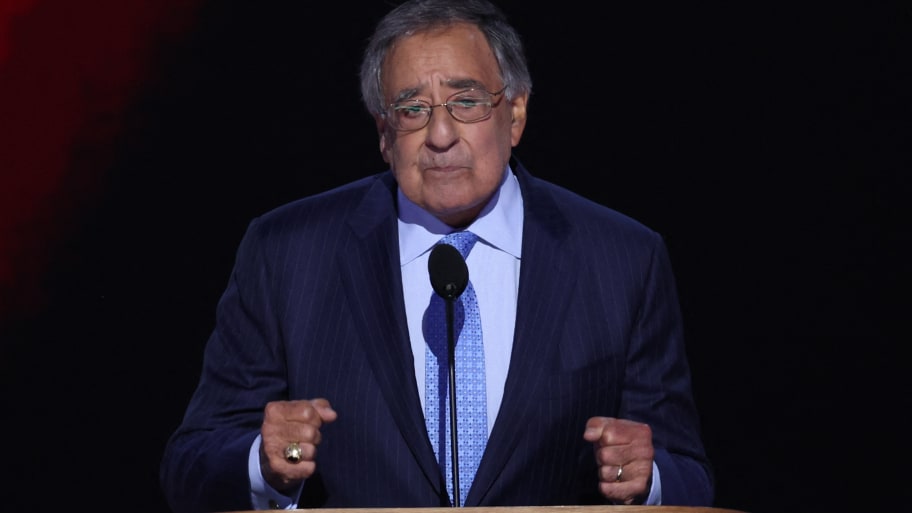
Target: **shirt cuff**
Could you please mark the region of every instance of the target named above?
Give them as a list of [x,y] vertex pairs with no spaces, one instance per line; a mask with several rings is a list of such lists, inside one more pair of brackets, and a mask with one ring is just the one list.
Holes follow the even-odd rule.
[[652,466],[653,470],[652,483],[649,494],[643,505],[661,505],[661,481],[659,469],[656,463],[653,460]]
[[262,475],[260,467],[259,454],[262,436],[258,435],[251,445],[248,458],[248,472],[250,483],[251,499],[254,510],[292,510],[297,509],[297,502],[304,483],[296,490],[292,497],[287,496],[270,487]]

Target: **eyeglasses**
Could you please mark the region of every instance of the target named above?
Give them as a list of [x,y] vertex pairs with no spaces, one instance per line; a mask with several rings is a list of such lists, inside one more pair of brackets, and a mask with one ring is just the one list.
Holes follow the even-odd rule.
[[444,107],[454,119],[463,123],[473,123],[481,121],[489,117],[495,104],[494,98],[505,91],[506,86],[495,92],[490,92],[483,89],[470,89],[458,92],[448,97],[443,103],[434,105],[422,100],[406,100],[389,104],[385,117],[394,129],[402,131],[415,131],[424,128],[429,122],[433,109],[437,107]]

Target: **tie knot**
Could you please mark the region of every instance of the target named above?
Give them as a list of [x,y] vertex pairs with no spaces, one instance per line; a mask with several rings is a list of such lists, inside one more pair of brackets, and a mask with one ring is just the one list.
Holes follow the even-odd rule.
[[444,237],[438,242],[441,243],[448,244],[456,248],[465,260],[478,238],[475,234],[469,231],[452,232]]

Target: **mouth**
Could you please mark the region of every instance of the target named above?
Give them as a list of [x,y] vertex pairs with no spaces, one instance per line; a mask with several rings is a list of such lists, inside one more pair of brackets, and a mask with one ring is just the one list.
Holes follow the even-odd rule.
[[425,171],[443,173],[451,173],[465,168],[454,166],[437,166],[425,168]]
[[421,168],[422,170],[427,172],[446,173],[453,173],[462,170],[467,170],[468,166],[463,165],[445,164],[434,163],[430,164],[424,165]]

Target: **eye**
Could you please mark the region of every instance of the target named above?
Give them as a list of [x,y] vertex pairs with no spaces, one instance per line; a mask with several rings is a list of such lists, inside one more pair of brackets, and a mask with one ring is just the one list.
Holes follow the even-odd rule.
[[481,106],[487,105],[488,103],[485,99],[473,96],[460,96],[449,102],[448,101],[448,105],[452,105],[454,107],[462,109],[470,109]]
[[407,102],[405,103],[396,104],[393,108],[395,115],[399,117],[410,118],[421,117],[427,114],[430,109],[429,107],[419,102]]

